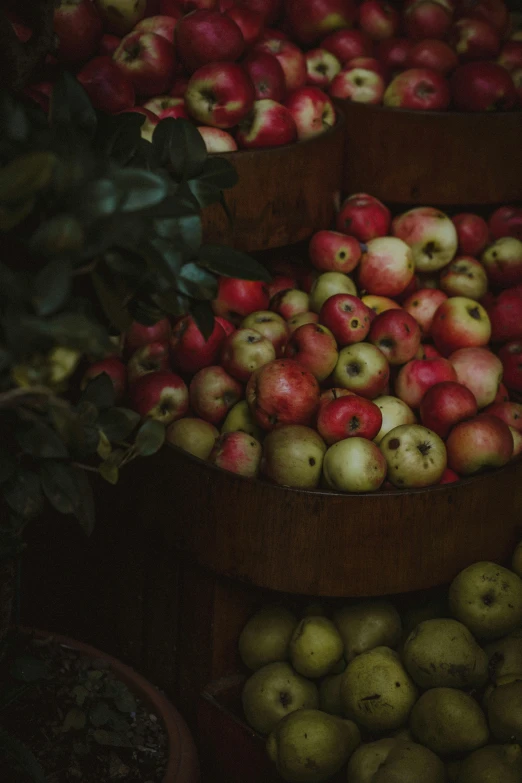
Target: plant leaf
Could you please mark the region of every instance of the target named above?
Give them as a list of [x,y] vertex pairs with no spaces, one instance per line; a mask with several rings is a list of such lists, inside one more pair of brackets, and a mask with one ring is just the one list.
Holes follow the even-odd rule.
[[150,456],[154,454],[163,446],[165,439],[165,427],[161,423],[151,419],[147,419],[141,426],[136,436],[134,446],[136,453],[142,456]]
[[5,137],[15,142],[24,142],[28,137],[31,128],[28,119],[25,107],[8,92],[2,91],[0,94],[0,126]]
[[192,305],[191,309],[191,313],[199,329],[204,336],[205,340],[209,339],[214,329],[215,323],[215,317],[211,305],[209,301],[201,301]]
[[209,244],[205,244],[200,249],[198,255],[199,265],[216,274],[228,277],[236,277],[248,280],[260,280],[266,282],[270,282],[272,278],[267,269],[261,264],[250,256],[240,251],[225,246]]
[[211,300],[216,297],[218,285],[216,276],[207,271],[194,263],[188,263],[183,266],[177,280],[177,287],[180,292],[192,298],[200,300]]
[[33,303],[38,314],[44,316],[52,314],[64,306],[71,293],[72,283],[72,266],[69,260],[65,258],[57,258],[49,262],[36,276],[34,280],[34,286]]
[[108,282],[98,271],[94,270],[91,274],[91,278],[98,298],[105,314],[113,326],[121,332],[123,332],[130,326],[131,320],[129,313],[124,306],[122,306],[121,299],[117,292],[112,288]]
[[103,372],[96,376],[90,380],[82,393],[79,403],[90,402],[94,404],[99,409],[111,408],[114,404],[115,400],[115,391],[114,386],[110,377],[107,373]]
[[35,783],[47,783],[47,779],[41,766],[33,754],[28,747],[0,727],[0,749],[16,763],[31,779]]
[[41,421],[32,421],[30,422],[21,422],[17,427],[15,431],[15,436],[18,443],[25,453],[37,459],[60,459],[69,457],[67,447],[53,428]]
[[[165,150],[165,136],[169,136],[169,147],[170,163],[174,171],[175,176],[181,179],[190,179],[198,175],[202,170],[208,155],[205,143],[201,135],[193,123],[182,118],[177,119],[167,118],[158,123],[155,129],[153,139],[154,145],[156,133],[161,137],[161,143]],[[168,127],[161,128],[162,124],[168,123]]]
[[121,407],[113,407],[108,410],[102,411],[98,419],[98,426],[104,433],[111,442],[118,441],[122,441],[130,435],[140,421],[140,417],[138,413],[129,409]]
[[200,183],[204,182],[220,189],[220,190],[232,188],[238,183],[239,179],[237,171],[232,163],[224,157],[216,156],[209,156],[205,163],[202,171],[198,174],[197,179]]
[[10,479],[3,484],[3,492],[4,498],[11,509],[17,514],[25,520],[31,519],[37,516],[43,511],[44,505],[44,500],[40,478],[34,471],[26,470],[20,470]]
[[16,205],[34,196],[48,185],[52,177],[57,158],[52,152],[42,151],[32,151],[16,158],[0,169],[0,203],[10,205]]
[[63,514],[74,514],[78,506],[79,500],[79,495],[76,477],[73,468],[70,464],[63,462],[49,460],[41,463],[40,472],[43,490],[51,505],[58,511]]
[[86,134],[89,138],[93,138],[97,127],[97,117],[87,93],[70,71],[64,70],[54,83],[51,97],[49,113],[49,122],[52,127],[60,126],[66,126],[69,132],[72,127]]
[[93,491],[87,473],[83,469],[72,466],[73,472],[76,478],[76,483],[78,492],[77,499],[77,504],[74,513],[83,530],[88,537],[94,529],[96,512]]
[[149,208],[159,203],[166,197],[168,190],[168,184],[166,179],[158,174],[136,168],[128,168],[117,172],[115,176],[115,182],[117,186],[124,195],[123,199],[120,205],[120,210],[124,212],[133,212]]

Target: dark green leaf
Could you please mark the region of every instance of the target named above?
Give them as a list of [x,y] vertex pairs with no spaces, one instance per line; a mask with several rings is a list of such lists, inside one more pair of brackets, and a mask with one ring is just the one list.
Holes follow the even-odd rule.
[[99,356],[104,355],[111,347],[107,332],[101,325],[83,313],[77,312],[65,312],[44,321],[40,319],[25,319],[25,323],[32,326],[36,333],[50,338],[60,346],[79,350],[90,355]]
[[94,136],[97,126],[97,117],[87,93],[74,76],[68,70],[63,70],[58,78],[54,83],[50,102],[49,119],[51,126],[66,126],[69,132],[71,127],[83,132],[90,138]]
[[118,331],[123,332],[130,326],[131,318],[127,309],[123,306],[121,297],[114,287],[112,287],[107,279],[96,270],[91,273],[91,277],[99,301],[105,314],[111,323]]
[[123,197],[123,195],[116,187],[113,181],[107,178],[102,178],[88,183],[82,191],[80,195],[79,208],[82,214],[93,220],[107,217],[113,214],[117,209]]
[[0,446],[0,483],[7,481],[13,475],[17,468],[17,461],[11,452],[3,446]]
[[133,320],[135,320],[145,325],[153,325],[164,316],[164,311],[152,302],[144,301],[140,299],[134,299],[129,306],[129,310]]
[[111,442],[118,441],[122,441],[130,435],[140,421],[140,416],[136,412],[126,408],[114,407],[101,413],[98,420],[98,426],[105,434]]
[[73,514],[78,505],[78,495],[75,477],[72,466],[69,464],[50,460],[41,463],[41,467],[40,471],[43,490],[47,498],[53,507],[62,514]]
[[41,421],[32,421],[30,422],[23,422],[19,424],[15,431],[16,440],[25,453],[37,459],[60,459],[69,457],[68,451],[63,441],[50,426]]
[[134,212],[149,208],[159,203],[166,197],[168,190],[168,182],[163,176],[137,168],[130,168],[118,171],[115,177],[115,183],[124,195],[120,208],[123,212]]
[[197,177],[198,181],[213,185],[221,190],[231,188],[237,184],[239,177],[234,165],[228,160],[223,157],[217,156],[209,156],[202,170]]
[[199,264],[215,274],[230,277],[235,277],[247,280],[260,280],[266,282],[270,282],[272,278],[270,274],[264,266],[250,256],[240,251],[224,246],[219,245],[205,244],[201,248],[198,254]]
[[84,532],[88,536],[91,534],[94,528],[96,513],[93,491],[86,471],[80,468],[73,467],[78,492],[77,497],[77,504],[74,513]]
[[[76,407],[79,421],[85,425],[95,425],[98,419],[99,411],[97,405],[86,397],[81,398]],[[104,381],[102,393],[103,394],[105,390],[106,383]],[[98,393],[98,389],[93,389],[94,394]]]
[[29,298],[30,293],[27,289],[23,276],[15,272],[5,264],[0,263],[0,295],[12,304],[19,304],[25,301]]
[[114,116],[104,116],[100,124],[100,132],[98,136],[98,143],[105,152],[121,165],[125,166],[131,161],[140,145],[141,137],[140,131],[144,120],[143,115],[129,112]]
[[9,205],[15,205],[34,196],[49,184],[56,162],[56,157],[53,153],[44,151],[32,151],[16,158],[0,169],[0,202]]
[[34,207],[35,200],[32,196],[30,198],[15,205],[0,205],[0,231],[7,232],[20,225],[29,215]]
[[155,259],[155,255],[151,255],[150,244],[160,254],[165,264],[164,268],[171,279],[175,279],[182,267],[183,261],[183,256],[181,251],[177,245],[170,240],[163,239],[159,237],[153,237],[148,248],[144,249],[144,252],[150,260]]
[[178,220],[178,224],[181,238],[183,242],[189,249],[194,254],[199,248],[201,244],[203,236],[201,218],[199,214],[197,215],[193,215],[181,217]]
[[194,299],[203,300],[210,300],[215,298],[217,294],[217,279],[215,275],[207,271],[194,263],[188,263],[183,266],[177,280],[177,287],[179,291]]
[[79,253],[83,245],[84,235],[83,227],[77,218],[68,214],[59,214],[40,224],[40,225],[31,238],[31,246],[34,251],[46,255],[56,255],[66,253]]
[[44,507],[44,500],[39,476],[35,472],[28,470],[20,470],[10,479],[3,486],[3,494],[6,501],[10,508],[25,520],[33,519],[42,512]]
[[143,423],[138,432],[134,444],[136,453],[142,456],[150,456],[156,453],[162,446],[165,440],[165,427],[159,422],[149,419]]
[[30,126],[25,108],[22,104],[6,91],[2,91],[0,95],[0,126],[3,135],[7,138],[15,142],[22,142],[27,140],[30,130]]
[[195,197],[196,197],[201,208],[206,207],[217,202],[219,202],[221,191],[217,186],[204,182],[200,182],[197,178],[189,181],[189,186]]
[[10,670],[11,676],[20,681],[27,683],[33,683],[46,678],[48,675],[48,670],[44,661],[38,658],[28,655],[24,655],[15,659],[11,665]]
[[96,727],[100,727],[109,723],[112,712],[108,704],[104,701],[100,701],[91,708],[89,712],[89,720],[92,725]]
[[72,266],[69,260],[62,258],[58,258],[49,262],[37,275],[34,280],[34,291],[33,300],[36,311],[43,316],[49,315],[60,309],[65,303],[69,297],[71,291],[72,281]]
[[33,754],[28,747],[0,727],[0,749],[3,755],[7,756],[13,760],[30,778],[35,783],[47,783],[43,769]]
[[110,376],[104,372],[91,379],[81,394],[80,403],[88,401],[92,403],[99,409],[111,408],[114,404],[115,400],[115,390]]
[[169,137],[168,146],[171,165],[176,176],[182,179],[190,179],[198,175],[202,170],[208,155],[205,143],[201,135],[193,123],[182,118],[178,119],[167,118],[159,122],[153,134],[153,144],[155,144],[156,133],[161,139],[161,148],[165,150],[165,136]]
[[211,305],[209,301],[201,301],[192,305],[191,309],[191,313],[198,327],[206,340],[208,340],[214,330],[215,322],[214,314]]

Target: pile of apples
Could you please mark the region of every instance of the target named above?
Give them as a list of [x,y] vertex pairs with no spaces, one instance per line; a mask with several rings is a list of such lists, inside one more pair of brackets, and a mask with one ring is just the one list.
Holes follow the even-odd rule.
[[266,738],[266,748],[282,779],[296,783],[346,780],[356,783],[521,783],[522,769],[522,545],[517,546],[510,569],[488,561],[474,563],[457,574],[448,590],[418,605],[403,608],[388,600],[314,602],[296,611],[289,603],[263,607],[250,617],[239,636],[239,654],[249,674],[242,688],[243,717],[254,730]]
[[386,206],[368,194],[354,194],[345,200],[337,216],[337,230],[320,230],[309,241],[311,267],[280,263],[270,283],[221,277],[213,305],[214,328],[207,342],[189,314],[173,324],[166,318],[151,327],[134,323],[122,339],[122,355],[109,357],[87,369],[86,380],[103,371],[111,376],[118,393],[137,412],[167,425],[167,441],[214,465],[249,478],[260,476],[279,485],[305,489],[324,487],[343,492],[369,492],[384,488],[426,487],[454,481],[487,468],[503,466],[522,452],[522,405],[512,398],[522,392],[522,209],[501,206],[487,220],[470,212],[450,216],[432,207],[418,207],[393,217]]

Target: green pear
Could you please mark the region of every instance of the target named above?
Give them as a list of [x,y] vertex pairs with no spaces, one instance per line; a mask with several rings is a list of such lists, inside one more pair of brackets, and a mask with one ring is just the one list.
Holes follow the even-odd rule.
[[404,668],[396,652],[388,647],[380,646],[359,655],[349,663],[341,681],[341,699],[345,716],[353,720],[359,725],[374,733],[381,733],[395,730],[407,723],[408,717],[417,697],[417,689]]
[[410,726],[415,739],[438,755],[445,757],[473,751],[486,744],[489,734],[486,718],[478,703],[467,693],[453,688],[433,688],[422,694],[411,711]]
[[248,678],[243,687],[242,694],[242,705],[246,720],[252,728],[262,734],[268,734],[281,719],[290,713],[303,708],[317,709],[319,702],[318,690],[315,684],[296,673],[288,663],[282,662],[267,664]]
[[522,623],[522,579],[510,570],[492,562],[480,561],[466,568],[455,577],[449,588],[449,602],[452,615],[467,626],[478,639],[494,639],[508,634]]
[[340,687],[344,671],[340,673],[326,676],[321,682],[319,686],[319,705],[321,710],[330,714],[340,716],[343,714],[343,710],[341,700]]
[[367,600],[343,607],[334,613],[333,619],[344,642],[345,658],[349,663],[355,656],[379,646],[394,647],[398,644],[401,634],[401,620],[399,614],[391,602],[381,600]]
[[478,644],[466,626],[456,620],[445,618],[422,621],[410,634],[404,644],[401,657],[408,672],[415,682],[423,689],[438,687],[469,688],[482,686],[486,682],[488,675],[488,656]]
[[347,772],[347,777],[348,783],[373,783],[374,777],[378,770],[385,762],[389,754],[397,741],[395,738],[386,738],[363,744],[354,751],[348,763]]
[[342,639],[333,622],[324,616],[307,616],[301,620],[295,629],[289,645],[289,654],[291,662],[296,671],[306,677],[315,678],[322,677],[329,673],[342,657],[343,653],[343,644]]
[[522,744],[522,680],[515,680],[509,683],[496,687],[490,695],[487,701],[486,709],[491,732],[496,739],[502,742],[515,741]]
[[360,743],[360,731],[353,722],[336,717],[314,709],[302,709],[287,716],[278,723],[267,739],[267,752],[276,765],[279,775],[286,781],[292,781],[296,783],[317,783],[328,780],[333,775],[337,773]]
[[522,578],[522,540],[514,550],[511,563],[511,570],[517,574],[518,576]]
[[505,677],[522,677],[522,630],[519,629],[511,634],[493,642],[486,644],[484,647],[489,659],[489,676],[493,683],[497,683],[501,679]]
[[522,748],[517,744],[510,745],[489,745],[473,752],[459,765],[458,772],[454,783],[520,783],[522,779]]
[[244,664],[250,669],[254,671],[269,663],[287,660],[289,643],[298,621],[294,614],[284,607],[274,606],[264,608],[257,612],[248,620],[239,637],[239,653]]
[[446,777],[444,764],[438,756],[427,748],[417,743],[397,739],[384,762],[378,769],[372,779],[372,783],[420,783],[445,783]]
[[261,442],[264,434],[262,430],[255,421],[246,400],[241,400],[234,405],[229,411],[221,427],[221,434],[236,431],[242,431],[252,436]]

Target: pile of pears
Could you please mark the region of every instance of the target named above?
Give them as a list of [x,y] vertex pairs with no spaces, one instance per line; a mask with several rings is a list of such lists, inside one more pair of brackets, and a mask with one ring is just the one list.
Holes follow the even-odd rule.
[[244,716],[251,727],[266,738],[266,748],[282,780],[315,783],[331,780],[353,783],[522,783],[522,541],[515,551],[510,570],[493,562],[478,562],[461,571],[443,594],[400,612],[392,601],[377,599],[327,604],[313,602],[298,615],[283,605],[264,606],[248,620],[239,637],[239,653],[249,672],[241,693]]

